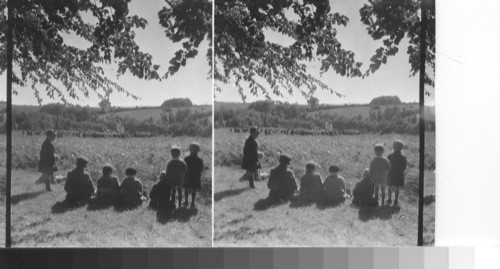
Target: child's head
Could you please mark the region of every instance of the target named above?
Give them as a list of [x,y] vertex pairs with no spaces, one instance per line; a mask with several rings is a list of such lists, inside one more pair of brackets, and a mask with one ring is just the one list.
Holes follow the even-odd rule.
[[281,166],[282,165],[288,166],[290,164],[291,160],[291,156],[287,154],[281,154],[279,158],[279,162]]
[[374,148],[374,152],[376,156],[380,156],[383,155],[384,151],[384,146],[381,144],[376,144]]
[[340,168],[339,167],[335,165],[331,165],[329,168],[329,173],[333,175],[337,175],[340,170]]
[[402,150],[404,146],[403,142],[400,140],[396,140],[393,144],[393,150],[397,152],[403,151]]
[[129,177],[135,177],[137,173],[136,169],[132,168],[127,168],[125,172],[126,176]]
[[189,146],[189,150],[190,154],[197,154],[200,150],[200,145],[196,142],[192,142]]
[[88,163],[88,161],[86,157],[81,156],[77,158],[76,163],[77,168],[82,168],[80,169],[86,168],[86,167]]
[[315,171],[317,166],[315,162],[311,161],[309,161],[306,165],[306,172],[309,173],[313,172]]
[[171,150],[171,154],[172,158],[179,158],[181,154],[181,149],[177,146],[172,146]]
[[260,133],[260,129],[258,127],[254,126],[250,128],[250,135],[256,139],[259,135]]
[[369,169],[365,169],[363,172],[362,178],[365,179],[369,179],[371,177]]
[[114,169],[112,165],[110,164],[105,164],[102,169],[102,174],[104,175],[108,175],[112,174],[112,173]]

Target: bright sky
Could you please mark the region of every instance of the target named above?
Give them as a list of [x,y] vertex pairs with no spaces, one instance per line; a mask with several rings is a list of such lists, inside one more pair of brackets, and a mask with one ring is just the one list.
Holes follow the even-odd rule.
[[[113,93],[110,98],[111,104],[115,106],[159,106],[165,99],[186,97],[191,99],[194,104],[212,104],[212,82],[208,73],[210,69],[206,57],[208,42],[204,41],[201,45],[197,57],[188,61],[186,66],[173,76],[161,81],[149,81],[138,79],[127,73],[118,79],[116,75],[117,66],[111,64],[105,68],[108,78],[117,82],[127,90],[141,98],[140,100],[135,100],[122,93]],[[148,23],[145,29],[136,30],[136,41],[142,50],[149,53],[153,56],[153,62],[160,65],[160,75],[164,74],[168,67],[168,62],[182,45],[178,43],[174,44],[166,37],[159,23],[158,12],[162,7],[168,5],[162,0],[150,0],[146,1],[132,0],[129,5],[130,15],[137,15],[146,19]],[[13,104],[28,104],[33,105],[37,104],[33,91],[30,87],[22,88],[17,87],[19,94],[13,96]],[[99,98],[95,94],[86,99],[82,96],[79,101],[67,99],[71,103],[83,105],[98,106]],[[79,38],[68,36],[67,42],[80,46],[86,46]],[[5,72],[0,78],[0,84],[2,88],[6,87]],[[43,94],[43,104],[56,102]],[[5,94],[0,99],[5,100]],[[42,93],[45,88],[41,88]]]
[[[418,102],[419,82],[419,76],[409,77],[410,66],[406,52],[408,41],[404,39],[401,43],[399,53],[395,56],[389,58],[387,64],[383,65],[377,72],[364,79],[358,78],[345,78],[330,71],[323,75],[320,79],[332,88],[346,97],[340,98],[328,91],[318,90],[314,95],[323,103],[335,104],[354,103],[369,103],[372,98],[383,95],[398,95],[403,102]],[[368,34],[359,14],[359,10],[367,0],[330,0],[332,11],[348,16],[349,22],[346,27],[338,27],[338,33],[337,37],[345,49],[353,51],[358,61],[363,63],[362,70],[366,70],[376,49],[381,46],[382,42],[373,40]],[[231,85],[221,85],[222,92],[215,93],[215,101],[241,102],[241,98],[238,93],[236,88]],[[284,100],[272,95],[272,98],[293,103],[297,102],[303,104],[307,103],[305,99],[298,91],[292,96],[285,96]],[[312,62],[308,64],[311,74],[319,74],[319,63]],[[264,99],[263,95],[256,97],[248,92],[247,102]],[[434,105],[434,90],[430,89],[431,96],[426,99],[427,105]],[[271,37],[273,42],[277,37]]]

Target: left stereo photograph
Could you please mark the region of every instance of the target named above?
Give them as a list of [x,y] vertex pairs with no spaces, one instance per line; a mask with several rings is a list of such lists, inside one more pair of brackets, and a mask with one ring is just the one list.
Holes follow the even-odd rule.
[[[13,68],[11,228],[12,247],[207,247],[212,245],[212,3],[208,0],[174,1],[103,0],[89,1],[23,1],[13,2]],[[6,205],[2,202],[0,209],[3,220]],[[2,85],[6,83],[6,73],[2,73]],[[5,11],[7,0],[0,2]]]

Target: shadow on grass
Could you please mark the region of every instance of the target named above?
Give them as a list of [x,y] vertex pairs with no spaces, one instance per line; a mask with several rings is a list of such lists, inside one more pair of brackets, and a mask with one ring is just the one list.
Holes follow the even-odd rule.
[[315,202],[306,198],[302,196],[298,196],[291,199],[291,202],[289,206],[290,208],[294,208],[307,207],[313,205]]
[[373,207],[364,207],[364,206],[359,208],[359,212],[358,215],[360,220],[365,222],[374,219],[388,220],[388,219],[392,218],[392,216],[400,211],[400,207],[399,206],[395,206],[389,207],[391,206]]
[[87,210],[90,211],[94,211],[107,209],[113,207],[113,204],[108,203],[104,203],[101,201],[97,199],[93,199],[88,203]]
[[235,196],[240,194],[249,189],[247,188],[238,188],[240,189],[235,189],[227,190],[215,193],[214,194],[214,201],[216,202],[228,197]]
[[263,211],[268,209],[274,207],[284,204],[288,201],[286,200],[278,200],[267,197],[268,198],[261,199],[257,201],[254,205],[253,209],[256,211]]
[[198,214],[198,209],[196,208],[189,208],[181,207],[183,208],[173,209],[158,209],[156,212],[157,221],[162,224],[166,224],[167,223],[176,221],[181,222],[187,222],[191,219],[190,218]]
[[51,213],[56,214],[60,214],[64,213],[68,211],[74,210],[85,206],[85,204],[84,203],[80,204],[69,203],[65,200],[61,201],[59,201],[54,204],[51,208]]
[[13,195],[11,199],[11,203],[14,205],[19,203],[25,200],[27,200],[35,198],[40,195],[46,192],[47,191],[41,190],[40,191],[24,193],[20,194]]

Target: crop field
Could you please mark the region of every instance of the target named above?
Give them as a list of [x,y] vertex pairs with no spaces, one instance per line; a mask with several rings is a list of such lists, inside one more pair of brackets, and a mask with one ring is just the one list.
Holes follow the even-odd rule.
[[[113,113],[117,116],[122,117],[129,117],[141,121],[147,120],[151,118],[156,121],[161,119],[162,110],[158,107],[159,108],[151,108],[135,109]],[[206,106],[194,106],[189,108],[193,113],[195,112],[200,113],[211,112],[212,108],[211,104]],[[100,116],[101,119],[109,115],[109,113]],[[171,110],[175,113],[178,110],[176,109]]]
[[59,138],[54,141],[56,151],[61,157],[56,175],[64,175],[73,168],[77,156],[84,155],[89,159],[88,169],[95,184],[100,174],[102,165],[107,162],[113,164],[120,179],[124,179],[124,172],[127,167],[135,167],[148,194],[159,172],[165,169],[167,161],[170,160],[170,146],[175,144],[185,150],[190,142],[197,141],[201,146],[200,157],[204,159],[205,169],[202,180],[202,188],[198,194],[195,209],[184,208],[168,213],[160,211],[156,212],[148,208],[146,204],[136,209],[123,211],[112,207],[106,208],[96,208],[89,206],[77,208],[65,208],[62,202],[65,197],[64,182],[52,186],[52,192],[45,192],[43,185],[35,183],[40,175],[36,170],[40,145],[44,141],[44,136],[24,136],[16,132],[13,136],[12,214],[12,238],[14,247],[44,247],[48,246],[69,247],[148,247],[183,246],[199,247],[211,245],[212,230],[211,219],[212,197],[211,166],[211,138],[176,137],[130,138],[83,138],[69,137]]
[[[384,135],[320,136],[261,135],[258,139],[259,150],[264,152],[265,156],[261,161],[262,165],[261,173],[267,172],[278,163],[279,151],[292,155],[291,168],[294,172],[298,186],[300,177],[304,174],[306,161],[313,160],[319,165],[318,172],[326,178],[329,165],[336,164],[341,168],[340,174],[344,177],[348,188],[352,190],[356,182],[360,180],[363,169],[368,167],[373,154],[373,146],[377,143],[385,143],[386,155],[392,151],[392,142],[396,139],[402,139],[405,143],[403,154],[407,156],[408,164],[405,186],[400,195],[400,207],[359,208],[353,207],[350,200],[343,204],[335,207],[290,202],[281,204],[270,203],[266,198],[268,194],[267,181],[256,182],[256,189],[250,189],[247,182],[240,182],[239,179],[244,172],[240,167],[243,147],[247,134],[233,133],[225,129],[215,130],[214,212],[214,246],[395,246],[417,245],[418,189],[418,136],[388,134]],[[425,176],[424,240],[427,245],[434,245],[435,205],[435,133],[426,133]]]
[[[311,115],[320,114],[332,115],[336,115],[340,117],[348,118],[358,117],[359,114],[363,118],[369,118],[371,109],[370,105],[358,105],[356,106],[350,106],[342,107],[342,106],[335,108],[310,112],[307,114]],[[409,111],[414,111],[418,114],[419,107],[418,103],[411,103],[407,104],[379,106],[383,112],[387,107],[391,107],[396,106],[401,109],[405,109]],[[435,120],[435,108],[430,106],[425,107],[425,112],[428,119]]]

